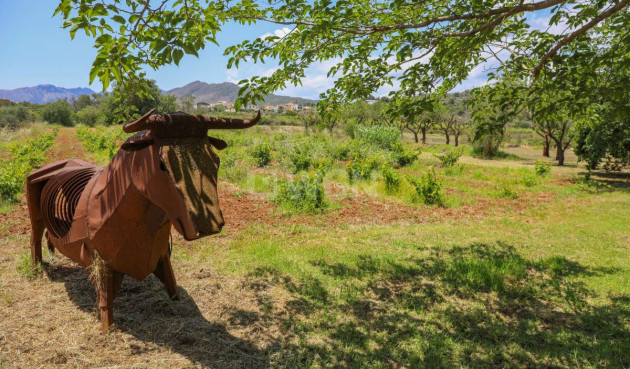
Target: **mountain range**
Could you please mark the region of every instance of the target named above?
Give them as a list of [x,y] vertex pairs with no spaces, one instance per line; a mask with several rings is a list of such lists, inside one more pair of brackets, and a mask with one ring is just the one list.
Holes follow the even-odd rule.
[[[42,104],[55,101],[59,99],[70,99],[86,94],[90,95],[95,92],[88,88],[64,88],[46,84],[32,87],[26,87],[9,90],[4,90],[0,89],[0,99],[8,99],[14,102],[28,102],[36,104]],[[195,81],[180,87],[162,92],[180,97],[188,95],[194,95],[195,102],[204,102],[211,103],[221,101],[234,102],[238,96],[239,86],[233,83],[228,82],[218,83],[207,83],[199,81]],[[266,96],[264,103],[273,105],[291,102],[298,102],[302,104],[313,103],[317,101],[301,98],[271,94]]]
[[64,88],[48,84],[31,87],[26,87],[9,90],[0,90],[0,99],[8,99],[14,102],[28,102],[36,104],[43,104],[49,102],[53,102],[60,99],[68,99],[86,94],[90,95],[94,93],[94,91],[88,88]]
[[[200,102],[204,102],[211,103],[221,101],[234,102],[238,96],[239,86],[231,82],[215,83],[207,83],[199,81],[194,81],[182,87],[172,89],[164,92],[170,94],[180,97],[191,95],[195,97],[195,103]],[[272,105],[283,104],[291,102],[296,102],[303,104],[309,104],[316,103],[316,101],[297,97],[286,96],[272,94],[264,96],[264,103]]]

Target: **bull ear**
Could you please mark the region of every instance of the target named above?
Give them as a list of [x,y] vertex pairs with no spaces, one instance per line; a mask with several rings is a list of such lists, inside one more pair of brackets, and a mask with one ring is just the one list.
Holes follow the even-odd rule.
[[208,139],[210,142],[212,146],[213,146],[218,150],[222,150],[226,148],[228,146],[226,142],[223,140],[216,138],[212,137],[208,137]]

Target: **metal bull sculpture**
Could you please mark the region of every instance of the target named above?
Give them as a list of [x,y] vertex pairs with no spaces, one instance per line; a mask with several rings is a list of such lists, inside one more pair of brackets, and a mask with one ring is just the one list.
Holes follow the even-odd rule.
[[31,173],[27,178],[26,193],[32,228],[31,241],[31,255],[34,263],[42,263],[42,238],[45,229],[50,251],[57,250],[90,271],[91,279],[97,290],[102,328],[105,333],[113,322],[113,300],[121,285],[125,275],[141,280],[153,273],[163,282],[171,298],[178,299],[178,294],[170,260],[169,240],[171,225],[188,241],[220,232],[224,224],[217,193],[217,174],[220,160],[211,147],[221,150],[227,146],[225,141],[207,136],[208,129],[243,129],[254,125],[260,120],[260,111],[254,120],[212,118],[182,114],[152,115],[153,110],[136,121],[125,124],[122,129],[128,133],[139,132],[127,140],[108,165],[102,168],[77,159],[55,162]]

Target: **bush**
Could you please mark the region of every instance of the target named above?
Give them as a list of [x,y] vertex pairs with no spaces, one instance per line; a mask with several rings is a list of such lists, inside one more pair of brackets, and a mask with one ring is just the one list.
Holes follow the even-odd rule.
[[354,139],[356,135],[355,133],[357,126],[357,125],[355,122],[351,121],[347,123],[346,123],[344,127],[344,133],[349,137],[353,139]]
[[311,165],[313,161],[312,154],[310,145],[304,144],[297,144],[289,151],[288,156],[290,161],[293,167],[293,172],[298,173],[299,171],[303,171],[308,170]]
[[264,142],[260,142],[255,144],[250,151],[250,155],[254,158],[256,166],[260,167],[264,167],[268,165],[271,161],[271,147],[268,143]]
[[365,156],[367,157],[353,159],[347,163],[346,169],[348,177],[350,183],[352,183],[356,180],[371,180],[372,171],[378,168],[378,160],[370,156]]
[[537,185],[538,183],[538,177],[534,171],[528,170],[522,174],[521,182],[527,187],[533,187]]
[[394,163],[399,167],[403,167],[407,165],[412,164],[421,154],[420,150],[414,149],[408,149],[401,145],[397,145],[392,152],[392,159]]
[[355,136],[357,140],[366,142],[388,150],[394,150],[400,143],[401,134],[398,128],[377,125],[375,126],[364,126],[363,125],[355,127]]
[[275,199],[276,202],[289,209],[300,212],[315,213],[322,212],[327,206],[323,185],[323,176],[321,172],[311,173],[299,175],[293,182],[280,182],[279,190]]
[[478,156],[482,156],[488,158],[496,156],[499,152],[499,148],[504,138],[502,134],[498,133],[488,134],[482,136],[477,139],[473,140],[473,153]]
[[462,151],[459,149],[450,149],[443,155],[433,155],[440,160],[441,164],[442,167],[446,168],[451,167],[456,164],[462,155]]
[[438,177],[433,168],[426,172],[419,178],[408,177],[408,179],[415,189],[418,200],[428,205],[436,205],[443,206],[444,202],[443,187],[443,183]]
[[535,171],[536,175],[540,176],[544,176],[548,175],[551,171],[551,165],[549,162],[541,160],[537,160],[535,164]]
[[31,171],[40,166],[45,160],[45,153],[53,146],[55,133],[43,134],[36,138],[27,141],[13,144],[11,148],[11,160],[0,162],[0,198],[2,201],[13,202],[17,201],[25,186],[26,178]]
[[401,181],[401,177],[399,173],[395,170],[386,166],[382,171],[383,179],[384,179],[385,189],[388,194],[392,194],[398,192],[400,188]]
[[497,193],[499,197],[504,198],[514,199],[518,198],[518,194],[512,187],[508,181],[503,181],[500,185],[498,189]]
[[96,123],[100,121],[104,121],[104,117],[100,113],[99,109],[93,106],[88,106],[78,111],[77,111],[76,115],[78,123],[86,125],[92,127],[97,124]]
[[351,143],[346,142],[342,142],[340,143],[334,144],[330,146],[330,156],[331,154],[334,159],[344,161],[349,159],[352,148]]
[[64,126],[72,126],[73,124],[72,110],[71,110],[70,106],[66,100],[60,99],[55,102],[46,104],[42,110],[42,119],[50,123],[55,124],[60,124]]
[[109,129],[102,127],[97,127],[96,129],[79,126],[76,132],[78,137],[82,142],[86,150],[94,154],[99,159],[103,161],[111,159],[118,151],[121,144],[128,136],[125,132],[118,128],[114,129]]
[[0,128],[6,128],[12,130],[16,129],[24,122],[32,118],[31,114],[28,109],[23,106],[11,106],[0,110]]

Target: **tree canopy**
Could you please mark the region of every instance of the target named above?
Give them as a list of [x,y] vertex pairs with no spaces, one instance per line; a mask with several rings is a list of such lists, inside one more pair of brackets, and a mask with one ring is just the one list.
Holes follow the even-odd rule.
[[[335,79],[334,86],[321,94],[320,113],[338,108],[349,102],[368,98],[389,86],[391,100],[404,100],[402,105],[414,111],[423,99],[443,95],[470,77],[472,73],[488,77],[492,85],[480,90],[490,95],[482,99],[494,105],[493,112],[500,123],[508,120],[503,115],[517,115],[527,108],[533,119],[549,119],[556,107],[561,106],[565,117],[575,117],[596,111],[603,120],[613,119],[620,124],[628,124],[628,111],[630,51],[630,0],[338,0],[234,0],[61,0],[55,12],[63,18],[71,36],[80,30],[93,37],[97,53],[90,74],[91,81],[98,77],[106,88],[113,79],[118,85],[135,84],[144,77],[146,68],[156,69],[168,64],[178,64],[185,54],[196,55],[210,43],[217,44],[217,36],[227,23],[234,22],[246,25],[263,22],[276,24],[287,30],[284,34],[245,40],[235,45],[222,45],[229,59],[227,67],[233,68],[245,63],[271,63],[280,66],[271,74],[242,80],[236,109],[246,103],[261,101],[264,95],[302,83],[309,67],[325,62],[331,65],[327,76]],[[582,132],[584,143],[599,141],[601,137],[589,139]],[[590,132],[602,125],[590,123]],[[603,152],[620,152],[617,147]],[[493,127],[483,126],[487,134]]]
[[[272,59],[282,67],[269,76],[256,76],[243,82],[242,101],[260,98],[289,84],[300,84],[308,67],[317,62],[334,60],[329,76],[337,76],[335,86],[323,94],[327,100],[350,100],[367,97],[383,86],[395,85],[393,95],[412,96],[438,91],[447,92],[468,77],[475,67],[492,60],[497,62],[495,74],[517,73],[532,82],[540,78],[552,78],[561,74],[591,75],[594,71],[593,61],[611,56],[597,50],[614,48],[621,53],[628,51],[628,0],[607,1],[561,0],[431,0],[427,1],[307,0],[265,1],[260,0],[218,1],[183,0],[170,1],[130,0],[62,0],[57,8],[72,36],[81,29],[94,38],[98,52],[91,71],[91,79],[98,77],[106,87],[112,78],[120,83],[142,74],[145,66],[156,69],[166,64],[178,63],[185,54],[195,55],[209,43],[217,43],[217,35],[228,21],[244,24],[267,22],[290,27],[286,35],[252,39],[226,48],[225,53],[230,56],[228,68],[246,61],[261,62]],[[543,17],[544,27],[534,27]]]

